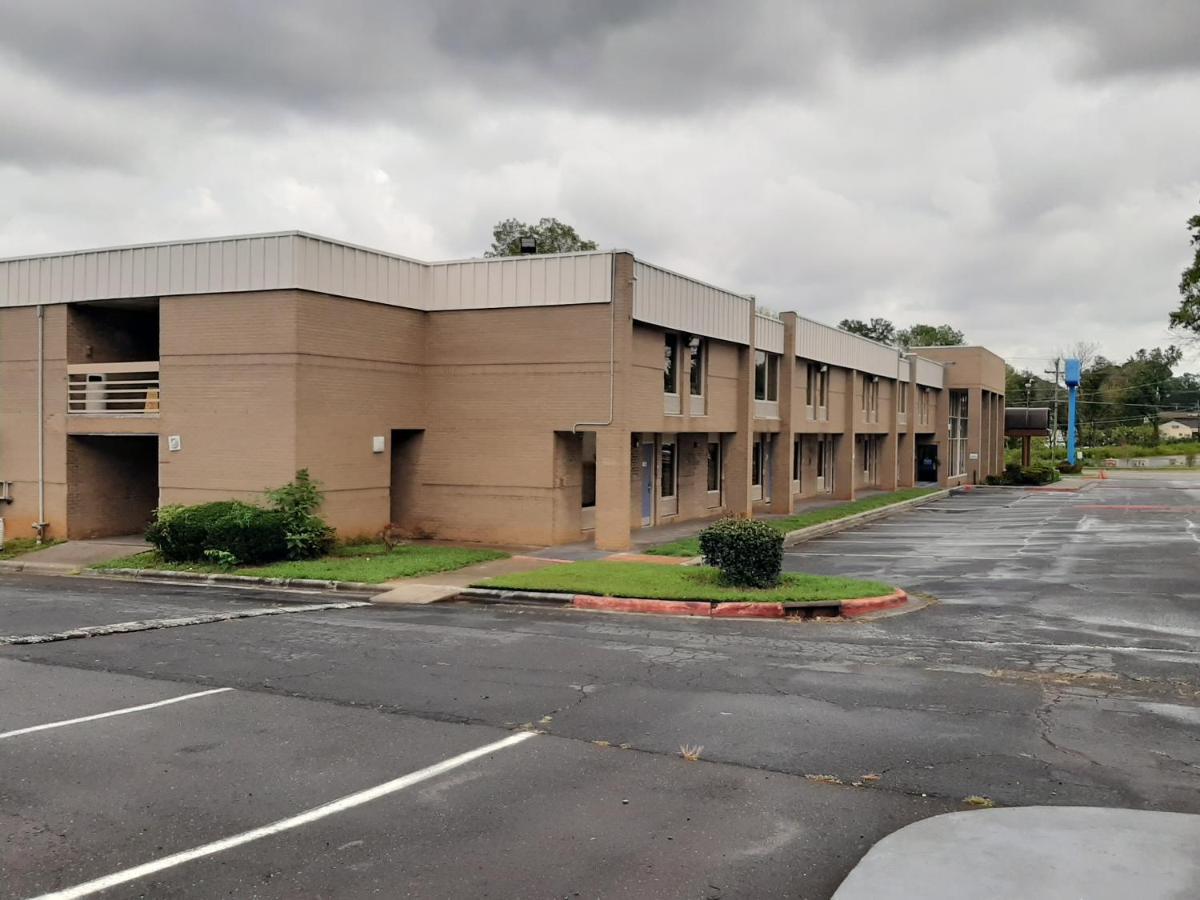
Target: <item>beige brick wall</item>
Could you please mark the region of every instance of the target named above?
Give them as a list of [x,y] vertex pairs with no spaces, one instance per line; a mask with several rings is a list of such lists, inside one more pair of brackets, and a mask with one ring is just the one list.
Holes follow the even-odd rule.
[[[37,389],[37,311],[33,308],[0,308],[0,479],[12,482],[13,504],[0,504],[0,516],[5,517],[7,534],[14,537],[34,537],[32,525],[38,518],[38,472],[36,399]],[[45,309],[44,336],[45,358],[45,517],[50,526],[49,537],[64,537],[66,529],[66,456],[65,452],[66,386],[66,306],[52,306]]]
[[[264,490],[289,481],[298,466],[296,431],[299,357],[296,352],[297,292],[280,291],[164,298],[161,302],[161,418],[160,489],[163,504],[191,504],[229,498],[260,500]],[[183,445],[179,452],[168,452],[165,437],[178,435]]]

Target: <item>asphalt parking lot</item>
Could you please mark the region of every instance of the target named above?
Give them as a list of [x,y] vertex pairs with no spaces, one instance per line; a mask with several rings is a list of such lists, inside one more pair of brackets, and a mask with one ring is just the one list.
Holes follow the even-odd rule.
[[[140,583],[9,575],[0,577],[0,635],[45,635],[70,628],[151,619],[145,631],[0,648],[0,897],[411,897],[827,897],[873,842],[909,822],[966,806],[965,797],[985,796],[999,805],[1068,804],[1200,812],[1200,535],[1200,481],[1129,477],[1076,493],[977,491],[794,549],[787,568],[882,577],[937,600],[918,612],[853,623],[692,620],[534,609],[463,607],[312,609],[323,597]],[[680,746],[703,747],[696,763],[681,758]],[[233,619],[258,608],[275,615]]]

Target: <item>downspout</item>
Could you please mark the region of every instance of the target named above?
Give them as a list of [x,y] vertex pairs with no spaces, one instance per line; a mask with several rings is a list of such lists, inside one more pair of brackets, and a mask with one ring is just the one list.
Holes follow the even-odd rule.
[[38,520],[34,525],[37,544],[43,543],[46,528],[45,515],[45,469],[44,446],[45,441],[44,402],[44,306],[39,304],[37,308],[37,319],[38,323],[37,334],[37,395],[38,437],[37,441],[38,453]]
[[577,434],[581,426],[602,427],[610,426],[613,422],[615,409],[615,330],[616,308],[616,281],[617,277],[616,264],[617,255],[613,252],[612,259],[610,302],[610,341],[609,364],[609,406],[608,417],[606,421],[589,422],[578,422],[573,425],[572,432]]

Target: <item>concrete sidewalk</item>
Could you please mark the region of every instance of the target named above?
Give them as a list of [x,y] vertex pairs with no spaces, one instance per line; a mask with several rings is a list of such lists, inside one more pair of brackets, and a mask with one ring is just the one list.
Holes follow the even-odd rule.
[[448,572],[429,575],[418,580],[410,579],[399,579],[380,585],[383,592],[370,599],[372,603],[387,605],[423,605],[448,599],[458,594],[461,589],[479,581],[498,576],[531,571],[563,563],[555,560],[522,555],[514,555],[507,558],[490,561]]
[[145,551],[151,549],[140,534],[87,540],[71,540],[24,554],[6,562],[3,568],[13,571],[42,572],[52,574],[68,574],[80,572],[94,565]]
[[1009,897],[1024,900],[1059,900],[1076,897],[1092,900],[1171,900],[1200,897],[1200,815],[1106,808],[1037,806],[944,814],[907,826],[879,841],[850,873],[834,895],[834,900],[992,900]]

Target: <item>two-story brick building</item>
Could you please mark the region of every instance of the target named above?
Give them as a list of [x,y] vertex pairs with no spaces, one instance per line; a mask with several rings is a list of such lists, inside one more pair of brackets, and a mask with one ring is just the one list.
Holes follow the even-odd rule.
[[297,232],[40,255],[0,261],[0,509],[11,534],[28,534],[39,522],[50,536],[99,536],[140,531],[156,505],[258,496],[305,466],[325,487],[324,516],[345,535],[374,532],[390,520],[417,534],[460,540],[550,545],[593,537],[603,549],[628,547],[633,528],[728,513],[785,512],[813,497],[851,498],[862,488],[892,488],[926,480],[948,485],[977,481],[1002,468],[1004,364],[982,348],[927,348],[910,355],[788,312],[778,317],[756,310],[753,298],[711,286],[617,251],[427,263]]

